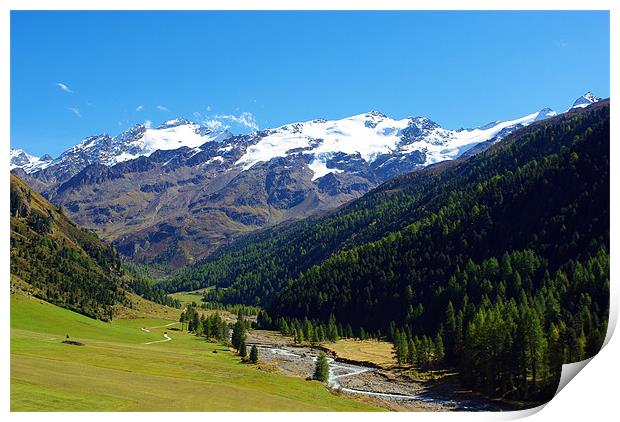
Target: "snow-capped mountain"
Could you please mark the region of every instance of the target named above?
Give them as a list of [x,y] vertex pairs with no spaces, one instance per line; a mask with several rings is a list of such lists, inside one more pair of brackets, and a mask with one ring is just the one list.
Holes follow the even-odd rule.
[[[394,119],[376,111],[335,120],[316,119],[311,121],[291,123],[280,127],[259,131],[240,137],[234,137],[229,131],[217,132],[182,118],[170,119],[154,129],[139,123],[114,137],[107,134],[102,134],[88,137],[53,160],[28,164],[27,158],[22,165],[12,161],[12,168],[23,168],[28,174],[47,168],[46,178],[64,182],[89,165],[98,163],[108,167],[143,156],[149,156],[156,151],[167,151],[187,147],[197,152],[202,151],[201,146],[211,142],[233,141],[226,145],[226,149],[243,152],[233,166],[246,170],[252,168],[255,164],[290,155],[301,154],[307,162],[307,168],[313,172],[312,180],[316,180],[328,174],[345,171],[347,158],[359,159],[368,164],[383,168],[395,165],[397,161],[410,162],[403,170],[409,170],[446,160],[457,158],[477,144],[499,140],[520,127],[557,115],[549,107],[516,119],[494,122],[470,129],[451,130],[443,128],[426,117],[410,117],[402,119]],[[573,108],[583,107],[600,100],[588,92],[574,102]],[[213,156],[211,162],[219,162],[224,165],[223,157]],[[411,154],[415,155],[415,166],[411,165]]]
[[24,170],[27,173],[31,173],[45,168],[50,165],[52,161],[52,157],[47,154],[40,157],[33,156],[21,149],[10,149],[10,170],[19,168]]
[[[115,243],[120,252],[139,261],[171,263],[174,267],[185,265],[208,254],[215,247],[240,233],[333,209],[363,195],[392,177],[444,161],[477,154],[517,130],[557,115],[552,109],[545,108],[517,118],[497,121],[468,129],[446,129],[426,117],[393,118],[376,111],[330,120],[318,119],[294,123],[241,135],[218,132],[181,118],[167,121],[156,127],[138,124],[115,136],[104,134],[86,138],[57,158],[24,176],[27,182],[55,203],[62,205],[78,224],[96,230],[104,238]],[[597,98],[587,94],[582,97],[593,101]]]
[[329,173],[345,171],[332,161],[334,156],[339,155],[358,157],[370,164],[383,157],[390,156],[388,160],[383,160],[382,167],[389,161],[405,159],[407,155],[416,152],[424,157],[418,164],[424,166],[446,160],[457,158],[470,148],[482,142],[501,139],[516,129],[526,126],[536,121],[557,115],[550,108],[545,109],[514,120],[498,121],[472,129],[447,130],[425,117],[412,117],[396,120],[376,111],[357,115],[338,120],[317,120],[293,123],[273,129],[269,129],[257,136],[257,141],[247,148],[246,152],[235,164],[241,166],[245,171],[260,162],[267,162],[275,158],[300,153],[308,157],[308,168],[314,172],[313,181]]
[[156,151],[175,150],[183,147],[194,148],[206,143],[222,141],[232,136],[229,131],[217,132],[181,118],[167,121],[155,128],[148,127],[143,124],[138,124],[114,137],[107,134],[103,134],[87,137],[78,144],[70,148],[58,157],[41,168],[47,170],[47,176],[59,181],[63,181],[73,176],[86,167],[93,164],[101,164],[108,167],[143,156],[149,156]]
[[575,101],[569,110],[586,107],[601,100],[601,98],[597,97],[590,92],[587,92],[587,93],[583,95],[577,99]]
[[142,124],[138,124],[114,137],[104,134],[86,138],[82,142],[63,153],[54,164],[67,160],[72,160],[76,157],[86,160],[89,164],[98,163],[109,166],[143,156],[148,156],[158,150],[173,150],[183,147],[195,148],[207,142],[223,140],[233,135],[228,132],[215,132],[181,118],[167,121],[155,128],[148,128]]
[[551,109],[547,107],[546,107],[539,112],[534,121],[538,121],[546,119],[552,117],[557,116],[557,112],[556,112]]

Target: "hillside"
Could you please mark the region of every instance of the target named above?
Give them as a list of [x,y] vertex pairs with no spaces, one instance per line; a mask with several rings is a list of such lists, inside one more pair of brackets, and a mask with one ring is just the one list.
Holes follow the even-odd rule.
[[[609,303],[609,101],[603,102],[537,123],[519,131],[474,157],[442,164],[394,179],[332,215],[260,233],[221,251],[202,265],[171,277],[163,286],[170,290],[219,286],[208,294],[215,300],[267,305],[268,311],[260,321],[266,326],[278,326],[283,319],[297,326],[305,319],[325,324],[332,315],[341,327],[351,325],[359,336],[363,332],[393,340],[403,361],[423,366],[446,364],[458,366],[467,385],[493,396],[543,400],[555,391],[561,363],[580,360],[597,353],[605,336]],[[419,356],[411,350],[426,350]]]
[[11,198],[11,280],[20,280],[26,283],[33,294],[50,302],[76,311],[92,317],[107,320],[113,317],[113,306],[117,303],[126,303],[125,293],[120,284],[120,260],[114,249],[100,241],[96,234],[80,228],[68,219],[61,209],[53,206],[16,176],[11,174],[10,194]]
[[142,276],[128,274],[121,266],[121,260],[113,247],[101,241],[95,233],[79,227],[66,216],[62,208],[55,207],[34,191],[16,175],[11,174],[10,188],[11,266],[11,279],[12,291],[24,291],[55,304],[97,319],[109,320],[122,309],[145,305],[148,301],[138,297],[134,293],[161,304],[178,306],[177,302],[169,298],[146,278]]

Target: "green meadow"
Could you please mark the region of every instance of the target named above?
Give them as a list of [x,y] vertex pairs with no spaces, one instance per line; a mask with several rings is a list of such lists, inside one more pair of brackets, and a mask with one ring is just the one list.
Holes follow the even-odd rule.
[[[241,363],[239,358],[222,345],[211,343],[190,334],[166,328],[151,328],[149,333],[140,328],[160,326],[172,322],[160,319],[126,319],[107,323],[92,319],[31,297],[13,293],[11,297],[11,411],[369,411],[381,409],[360,401],[333,394],[320,383],[260,370],[253,366]],[[171,337],[171,341],[149,344],[145,343],[164,339],[164,331]],[[70,340],[85,344],[81,346],[62,343],[68,334]]]
[[190,304],[193,302],[200,304],[202,300],[204,293],[210,289],[203,289],[192,291],[177,292],[169,295],[171,297],[180,301],[184,305]]

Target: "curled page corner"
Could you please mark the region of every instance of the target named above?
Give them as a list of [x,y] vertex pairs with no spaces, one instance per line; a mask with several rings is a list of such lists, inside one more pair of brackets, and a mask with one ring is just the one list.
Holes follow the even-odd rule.
[[562,365],[562,370],[560,380],[556,391],[553,397],[557,396],[560,391],[581,371],[594,357],[581,361]]
[[533,415],[537,413],[545,407],[548,403],[548,402],[532,408],[501,413],[502,417],[501,419],[506,420],[513,420],[525,418]]
[[542,410],[549,402],[555,398],[564,387],[594,358],[590,358],[585,360],[573,363],[565,364],[562,365],[562,370],[559,383],[553,398],[547,402],[532,408],[507,412],[503,412],[499,418],[503,420],[512,420],[519,419],[531,416]]

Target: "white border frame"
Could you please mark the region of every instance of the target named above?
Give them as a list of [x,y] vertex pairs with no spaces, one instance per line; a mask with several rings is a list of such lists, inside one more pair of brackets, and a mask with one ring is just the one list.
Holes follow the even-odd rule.
[[[184,0],[90,0],[86,2],[77,0],[5,0],[0,2],[0,57],[4,58],[0,70],[0,135],[4,145],[0,150],[0,157],[6,177],[0,179],[0,198],[5,198],[0,213],[6,219],[0,230],[0,257],[5,273],[3,278],[4,293],[0,293],[0,308],[2,323],[0,374],[0,410],[14,421],[25,421],[34,418],[44,418],[52,422],[81,421],[85,416],[91,421],[105,421],[111,416],[123,420],[148,418],[157,422],[171,418],[221,417],[231,420],[252,419],[256,421],[289,422],[292,417],[297,421],[309,421],[319,416],[309,413],[228,413],[224,415],[172,413],[90,413],[86,415],[78,413],[9,413],[10,405],[9,387],[10,361],[10,320],[8,286],[9,266],[9,206],[7,201],[9,188],[8,165],[9,161],[10,119],[10,10],[223,10],[247,9],[252,10],[346,10],[354,9],[369,10],[610,10],[610,75],[618,75],[618,3],[611,0],[523,0],[519,1],[509,0],[415,0],[351,1],[301,0],[296,2],[277,0],[250,1],[246,0],[212,1]],[[620,357],[618,340],[611,336],[617,322],[619,295],[616,283],[612,282],[609,327],[605,348],[588,363],[588,369],[567,385],[561,393],[545,406],[533,410],[503,413],[406,413],[372,414],[358,413],[345,415],[330,413],[320,415],[321,419],[332,420],[353,417],[361,422],[388,419],[414,418],[424,420],[494,420],[513,419],[535,414],[534,418],[547,418],[571,420],[611,420],[611,415],[618,414],[615,378],[620,372],[616,357]],[[611,106],[611,193],[618,190],[618,172],[613,164],[618,162],[618,138],[616,106]],[[618,233],[618,225],[611,220],[611,250],[615,251],[615,237]],[[618,216],[618,197],[611,195],[611,216]],[[610,96],[617,99],[618,89],[613,78],[610,82]],[[611,277],[614,281],[618,265],[612,260]]]

